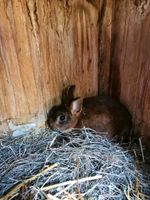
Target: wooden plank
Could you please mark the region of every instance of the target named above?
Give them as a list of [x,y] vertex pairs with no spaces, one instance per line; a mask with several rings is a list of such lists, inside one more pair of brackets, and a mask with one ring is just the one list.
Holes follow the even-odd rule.
[[112,48],[112,59],[111,63],[112,73],[112,87],[111,91],[113,96],[120,99],[123,103],[127,105],[133,115],[133,117],[136,127],[137,132],[139,128],[142,132],[142,135],[144,135],[146,142],[147,140],[150,146],[150,1],[133,1],[127,0],[125,1],[115,1],[115,7],[113,23]]
[[88,96],[97,94],[98,88],[98,36],[99,26],[98,21],[100,4],[100,0],[93,1],[81,0],[66,0],[62,1],[58,0],[53,0],[49,1],[45,0],[17,0],[9,1],[1,0],[0,3],[0,86],[0,114],[1,112],[0,118],[1,124],[10,119],[15,123],[24,123],[35,120],[35,118],[41,119],[45,116],[47,111],[54,103],[59,103],[61,91],[64,86],[70,84],[77,84],[77,95]]
[[110,81],[111,73],[110,64],[111,54],[110,56],[111,50],[111,45],[112,27],[113,11],[114,1],[106,0],[102,0],[104,1],[101,1],[100,11],[99,20],[99,61],[99,70],[98,74],[99,80],[98,87],[99,85],[99,94],[102,94],[109,95],[110,91]]

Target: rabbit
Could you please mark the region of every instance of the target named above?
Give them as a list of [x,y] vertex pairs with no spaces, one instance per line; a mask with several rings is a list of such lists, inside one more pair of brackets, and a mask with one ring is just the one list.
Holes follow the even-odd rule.
[[99,133],[103,132],[111,138],[117,135],[123,136],[124,137],[128,137],[130,133],[132,126],[132,118],[128,110],[120,103],[116,101],[110,97],[102,96],[96,96],[83,99],[79,97],[75,98],[74,96],[75,86],[71,85],[64,89],[62,95],[62,101],[60,105],[52,107],[49,111],[47,117],[46,124],[53,130],[58,130],[62,132],[68,132],[72,130],[70,129],[77,128],[87,127],[93,129]]

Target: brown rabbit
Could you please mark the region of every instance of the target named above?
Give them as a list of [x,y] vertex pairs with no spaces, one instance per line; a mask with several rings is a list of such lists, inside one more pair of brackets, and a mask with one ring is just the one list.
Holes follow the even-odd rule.
[[62,98],[62,102],[60,105],[52,107],[48,114],[46,124],[52,129],[59,130],[65,132],[67,132],[74,128],[88,127],[97,131],[98,132],[104,132],[108,134],[108,136],[112,137],[116,135],[125,136],[125,137],[129,136],[130,130],[132,126],[132,119],[130,114],[126,108],[120,103],[116,101],[109,97],[92,97],[83,99],[79,98],[74,98],[74,94],[75,86],[73,85],[68,87],[63,91]]

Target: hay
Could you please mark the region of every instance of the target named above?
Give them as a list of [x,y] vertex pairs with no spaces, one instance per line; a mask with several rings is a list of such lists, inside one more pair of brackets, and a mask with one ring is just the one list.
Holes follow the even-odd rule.
[[122,200],[126,199],[130,200],[137,199],[149,199],[150,193],[150,171],[149,167],[142,163],[142,158],[146,160],[150,158],[149,154],[144,156],[144,150],[141,151],[141,147],[134,144],[122,144],[122,146],[99,135],[93,134],[93,131],[89,129],[74,130],[71,134],[63,134],[59,132],[52,132],[47,129],[39,129],[25,136],[18,138],[11,138],[7,137],[1,140],[0,151],[0,193],[1,199],[34,199],[40,200],[49,199],[53,200],[64,199],[75,199],[110,200]]

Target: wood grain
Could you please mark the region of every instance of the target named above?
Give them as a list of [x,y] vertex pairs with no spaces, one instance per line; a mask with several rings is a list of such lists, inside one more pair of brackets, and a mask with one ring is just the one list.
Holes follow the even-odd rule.
[[16,124],[20,123],[20,124],[29,122],[36,118],[40,119],[45,116],[48,109],[54,104],[59,103],[61,91],[63,87],[69,84],[77,84],[77,94],[83,96],[88,96],[97,94],[98,88],[98,34],[99,26],[98,21],[100,0],[91,1],[83,0],[50,0],[15,0],[11,1],[1,0],[0,3],[0,121],[3,125],[9,118]]
[[110,67],[111,53],[112,29],[113,11],[114,2],[109,0],[105,0],[101,1],[101,6],[99,18],[99,69],[98,74],[99,78],[98,82],[99,90],[99,94],[109,95],[110,93],[110,83],[111,71]]
[[132,114],[135,125],[135,129],[141,131],[145,139],[150,145],[150,41],[150,0],[117,1],[101,0],[42,0],[9,0],[11,1],[1,0],[0,3],[0,129],[3,133],[7,128],[8,120],[12,120],[13,123],[20,124],[45,119],[47,111],[52,105],[60,102],[60,97],[62,88],[69,84],[77,84],[77,95],[86,96],[91,96],[98,93],[110,94],[125,104],[129,109]]
[[115,98],[119,98],[130,110],[132,114],[135,125],[136,131],[141,131],[145,139],[150,146],[150,0],[134,1],[127,0],[125,1],[115,1],[113,25],[112,33],[111,62],[112,75],[111,79],[112,85],[112,94]]

